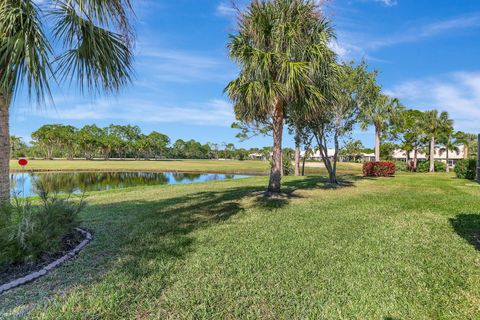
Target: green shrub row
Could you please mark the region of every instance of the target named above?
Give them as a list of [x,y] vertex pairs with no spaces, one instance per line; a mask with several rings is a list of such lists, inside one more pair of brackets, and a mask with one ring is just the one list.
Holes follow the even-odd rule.
[[[430,166],[430,162],[428,161],[422,161],[417,164],[417,172],[429,172]],[[435,172],[445,172],[446,170],[446,164],[440,161],[435,161],[434,164],[435,168]]]
[[454,171],[455,171],[457,177],[460,178],[465,179],[474,180],[476,176],[476,169],[477,165],[476,160],[472,159],[468,159],[464,160],[460,160],[456,163]]

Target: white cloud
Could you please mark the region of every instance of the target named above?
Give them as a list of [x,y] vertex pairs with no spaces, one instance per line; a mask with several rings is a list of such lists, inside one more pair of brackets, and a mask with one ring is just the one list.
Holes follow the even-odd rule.
[[142,73],[151,75],[151,80],[181,83],[187,83],[202,80],[216,81],[221,80],[224,82],[230,79],[233,75],[227,71],[231,66],[227,64],[226,56],[221,55],[212,57],[197,53],[184,51],[145,46],[144,48],[140,43],[138,55],[139,58],[137,64]]
[[397,1],[395,0],[375,0],[375,2],[379,2],[384,4],[384,5],[389,7],[397,5]]
[[221,2],[216,8],[216,14],[220,16],[230,17],[235,16],[237,12],[235,8],[230,4],[226,2]]
[[[169,105],[160,105],[149,101],[135,100],[126,100],[116,101],[105,99],[101,99],[90,103],[75,104],[68,107],[59,106],[55,109],[51,108],[43,111],[34,111],[34,116],[51,119],[72,120],[110,120],[108,121],[123,120],[133,123],[173,123],[190,124],[214,126],[230,126],[234,120],[233,109],[231,105],[224,100],[218,99],[214,99],[201,103],[189,103],[183,106]],[[31,109],[23,108],[20,112],[31,112]],[[67,101],[64,105],[68,105]]]
[[384,36],[373,36],[370,34],[361,32],[361,26],[356,26],[338,30],[338,43],[345,51],[343,55],[347,58],[367,57],[371,60],[375,60],[370,55],[374,52],[380,49],[408,43],[414,43],[429,38],[444,35],[451,32],[480,27],[480,12],[468,15],[455,17],[448,19],[432,22],[421,25],[417,25],[413,27],[407,26],[403,27],[400,32]]
[[441,111],[448,111],[450,115],[455,121],[455,126],[457,130],[476,132],[480,132],[480,71],[476,72],[457,72],[438,77],[407,81],[393,87],[384,93],[400,98],[408,107],[426,110],[435,108]]

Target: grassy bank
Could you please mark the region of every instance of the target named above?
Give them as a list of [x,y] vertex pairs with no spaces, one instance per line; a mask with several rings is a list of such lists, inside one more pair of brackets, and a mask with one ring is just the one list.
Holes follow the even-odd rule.
[[[223,173],[238,173],[267,174],[269,169],[269,162],[265,161],[247,161],[225,160],[171,160],[151,161],[117,160],[109,161],[97,160],[93,161],[79,160],[30,160],[26,169],[30,171],[161,171],[184,172],[200,172]],[[361,171],[361,164],[353,163],[339,163],[339,172],[356,174]],[[306,167],[306,173],[326,173],[324,168]],[[20,172],[21,168],[15,159],[10,162],[12,172]]]
[[90,205],[82,215],[83,225],[94,232],[94,240],[77,259],[38,281],[1,296],[0,309],[5,317],[32,309],[31,318],[48,319],[90,318],[101,319],[162,319],[167,318],[190,319],[229,319],[248,318],[281,319],[304,318],[321,319],[477,319],[480,315],[480,253],[474,244],[473,235],[480,231],[480,188],[466,186],[467,182],[446,174],[403,174],[394,178],[374,179],[350,178],[343,187],[331,189],[321,177],[285,178],[285,187],[292,197],[275,200],[266,200],[255,195],[266,185],[267,177],[184,185],[143,187],[92,194],[88,200]]

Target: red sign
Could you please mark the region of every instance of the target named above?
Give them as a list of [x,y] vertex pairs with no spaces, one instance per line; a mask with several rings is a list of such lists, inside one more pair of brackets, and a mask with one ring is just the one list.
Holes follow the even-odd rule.
[[23,167],[27,165],[28,164],[28,160],[26,159],[19,159],[18,162],[19,165]]

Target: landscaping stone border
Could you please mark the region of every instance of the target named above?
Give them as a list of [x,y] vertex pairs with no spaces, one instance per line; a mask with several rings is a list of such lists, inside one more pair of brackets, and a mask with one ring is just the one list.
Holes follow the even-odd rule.
[[33,272],[27,275],[0,286],[0,295],[8,291],[35,280],[46,275],[50,271],[57,268],[80,252],[87,244],[91,242],[92,238],[91,233],[83,229],[79,228],[74,229],[84,235],[85,239],[73,249],[63,256],[44,267],[40,271]]

